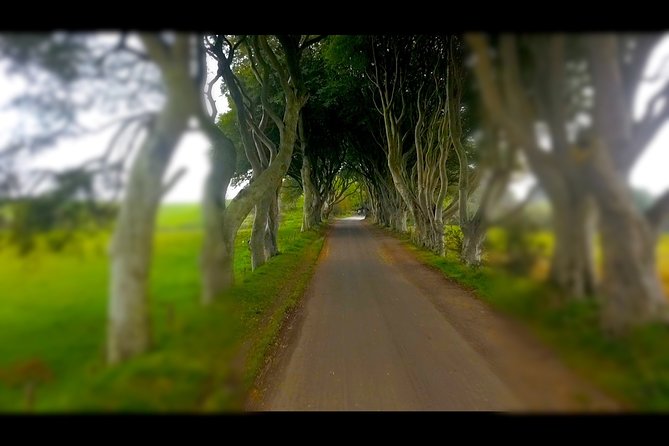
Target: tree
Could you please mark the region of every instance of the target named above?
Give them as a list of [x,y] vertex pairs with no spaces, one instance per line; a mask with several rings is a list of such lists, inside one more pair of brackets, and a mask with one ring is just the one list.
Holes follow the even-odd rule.
[[[662,221],[669,212],[669,191],[661,197],[644,213],[638,210],[626,181],[629,171],[654,135],[669,117],[669,83],[651,99],[640,121],[634,122],[632,111],[632,101],[643,72],[636,64],[643,66],[660,36],[653,35],[634,38],[634,49],[626,51],[624,44],[630,42],[613,35],[599,35],[583,37],[587,53],[590,72],[595,90],[595,103],[593,113],[595,138],[586,151],[591,161],[587,163],[587,181],[600,212],[599,226],[602,239],[603,261],[603,273],[602,292],[605,296],[603,318],[606,327],[613,331],[622,331],[633,325],[655,320],[669,321],[669,304],[663,291],[657,268],[655,250]],[[663,107],[657,106],[660,101],[664,103]]]
[[[122,157],[128,157],[139,134],[144,131],[146,136],[139,148],[130,169],[110,247],[110,291],[108,316],[107,359],[114,364],[146,351],[150,344],[150,328],[146,288],[150,270],[154,224],[157,208],[163,195],[179,179],[183,171],[163,183],[163,176],[176,145],[187,126],[188,120],[201,105],[201,95],[198,91],[197,80],[203,78],[201,68],[195,77],[191,76],[190,67],[194,54],[192,36],[170,33],[160,35],[142,34],[133,37],[123,33],[114,39],[97,39],[90,35],[71,35],[64,32],[45,36],[31,36],[21,45],[4,40],[5,51],[12,52],[15,60],[31,63],[57,81],[56,88],[48,82],[46,91],[40,90],[21,99],[25,103],[42,108],[40,114],[45,123],[39,134],[27,143],[23,140],[6,150],[10,152],[29,146],[47,146],[60,136],[84,133],[78,120],[81,111],[96,106],[113,114],[114,107],[134,108],[136,112],[109,124],[118,127],[109,147],[94,168],[102,172],[108,172],[110,154],[125,134],[131,134]],[[58,124],[56,128],[49,127],[48,118],[52,114]]]
[[[599,226],[603,244],[604,270],[600,292],[603,298],[602,322],[607,329],[617,332],[636,324],[654,320],[665,320],[667,303],[661,289],[654,258],[654,232],[658,222],[666,213],[666,197],[660,198],[644,216],[636,207],[626,182],[627,173],[649,140],[666,120],[669,108],[656,109],[658,103],[665,100],[669,90],[665,87],[652,99],[642,119],[636,124],[632,117],[632,102],[647,60],[659,36],[587,36],[568,39],[562,35],[543,36],[519,40],[515,36],[503,35],[499,40],[500,62],[499,74],[492,64],[486,39],[480,35],[469,35],[468,42],[479,59],[474,67],[486,107],[515,143],[521,147],[552,203],[556,222],[556,251],[553,262],[554,277],[576,296],[590,289],[592,273],[589,225],[589,200],[594,200],[599,214]],[[533,95],[523,86],[520,53],[522,42],[533,57],[533,76],[526,76],[534,81]],[[568,98],[575,79],[579,89],[571,97],[584,95],[584,84],[594,89],[594,99],[570,112]],[[543,151],[535,135],[535,123],[546,122],[550,133],[551,151]],[[589,116],[594,125],[581,125],[574,136],[567,131],[579,122],[579,114]],[[572,62],[585,60],[585,65]]]
[[148,304],[147,287],[151,261],[153,234],[157,209],[161,199],[173,180],[163,183],[163,176],[176,146],[187,126],[190,117],[197,114],[201,107],[202,94],[190,72],[191,63],[197,56],[193,49],[193,35],[176,34],[170,43],[159,35],[143,34],[140,37],[150,58],[160,68],[168,99],[155,119],[152,128],[140,148],[129,174],[128,182],[110,247],[110,294],[108,314],[109,324],[107,358],[110,363],[116,363],[145,352],[150,347],[151,337]]
[[[217,204],[218,209],[213,212],[221,239],[210,249],[216,249],[216,264],[202,269],[203,291],[202,300],[206,303],[211,302],[224,290],[233,284],[234,238],[241,224],[253,207],[274,200],[282,181],[288,169],[297,137],[297,128],[301,109],[308,99],[301,87],[301,54],[316,41],[308,36],[261,36],[239,37],[234,42],[222,34],[208,38],[207,50],[217,62],[218,72],[225,82],[236,107],[238,120],[238,127],[245,153],[252,165],[256,164],[258,175],[224,208],[221,199],[209,201]],[[261,86],[261,104],[263,112],[279,132],[279,146],[274,148],[272,142],[250,117],[240,84],[232,69],[236,49],[248,38],[247,55],[255,66],[256,78]],[[271,78],[280,85],[283,98],[283,116],[269,103],[267,95]],[[257,161],[259,157],[257,148],[261,145],[272,153],[267,159],[268,163],[264,169]],[[257,267],[263,254],[256,251]],[[256,207],[256,215],[263,216],[262,205],[260,210]]]
[[[551,265],[550,280],[574,298],[581,298],[594,292],[594,265],[592,233],[592,212],[589,195],[582,184],[584,176],[578,151],[574,150],[575,135],[567,135],[567,122],[578,122],[577,112],[567,116],[564,98],[569,98],[569,80],[579,77],[582,73],[576,72],[567,78],[566,71],[565,35],[535,36],[525,47],[525,53],[532,56],[533,66],[527,62],[521,67],[515,41],[515,37],[506,35],[501,37],[496,47],[499,55],[494,65],[488,53],[490,47],[484,37],[479,35],[469,35],[466,40],[478,59],[474,69],[485,106],[494,125],[503,130],[507,140],[522,151],[541,186],[551,201],[556,242]],[[550,144],[551,151],[544,150],[536,135],[536,124],[542,124]],[[583,85],[582,81],[576,93],[580,94]],[[521,68],[525,69],[524,75],[521,79]]]
[[429,38],[415,36],[411,37],[387,37],[370,39],[373,67],[369,77],[377,91],[377,109],[384,119],[387,160],[394,184],[410,212],[415,225],[414,241],[440,255],[444,253],[443,232],[443,207],[448,188],[448,176],[446,164],[451,146],[448,124],[448,103],[450,98],[446,86],[447,69],[448,39],[439,37]]

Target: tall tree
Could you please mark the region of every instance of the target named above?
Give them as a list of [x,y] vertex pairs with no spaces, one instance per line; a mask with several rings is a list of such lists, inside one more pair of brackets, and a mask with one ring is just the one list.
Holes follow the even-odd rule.
[[[131,35],[123,32],[114,39],[100,39],[88,34],[73,36],[66,33],[55,33],[49,36],[36,36],[26,45],[13,46],[16,56],[36,60],[51,73],[57,73],[61,86],[77,88],[52,88],[44,94],[38,91],[29,102],[45,104],[43,117],[48,115],[47,110],[56,111],[62,116],[55,121],[63,125],[48,135],[34,139],[40,145],[49,145],[57,137],[72,131],[80,133],[81,126],[77,119],[82,110],[96,108],[114,116],[114,108],[134,109],[135,115],[128,114],[119,121],[106,124],[118,127],[106,152],[93,164],[96,170],[107,172],[112,150],[118,146],[127,146],[121,158],[128,158],[142,130],[147,134],[138,148],[126,180],[125,189],[109,250],[110,268],[107,350],[107,361],[115,363],[147,351],[151,341],[147,291],[151,261],[153,233],[157,208],[163,195],[180,177],[183,171],[163,182],[164,174],[177,143],[187,126],[188,120],[200,106],[201,95],[191,69],[194,53],[193,36],[175,33]],[[147,99],[159,99],[147,108],[145,103]],[[144,72],[150,72],[149,82],[144,82]],[[156,109],[157,103],[162,103],[157,113],[146,113]],[[126,134],[130,136],[124,144],[120,142]]]
[[155,119],[152,129],[140,148],[130,171],[128,182],[110,247],[110,293],[108,314],[109,324],[107,358],[110,363],[116,363],[145,352],[151,343],[147,289],[151,262],[153,235],[158,205],[170,183],[163,183],[163,176],[178,142],[186,128],[190,117],[201,107],[201,94],[191,74],[191,64],[196,56],[194,52],[194,36],[183,34],[175,34],[171,42],[154,34],[142,34],[140,38],[150,58],[160,68],[167,95],[166,103]]
[[660,36],[654,35],[640,37],[633,40],[633,49],[625,48],[630,41],[613,35],[594,35],[583,38],[587,53],[590,72],[595,90],[594,121],[594,142],[586,149],[591,160],[587,165],[587,181],[600,212],[599,226],[602,239],[603,263],[602,293],[605,297],[603,318],[607,327],[614,331],[624,330],[632,325],[654,320],[669,321],[669,303],[663,291],[657,268],[655,250],[661,221],[669,212],[669,192],[665,193],[645,214],[636,207],[627,180],[629,172],[647,144],[669,117],[669,83],[651,99],[640,121],[633,122],[633,100],[648,57]]
[[[575,150],[575,135],[568,135],[568,122],[576,122],[578,118],[567,114],[565,98],[569,98],[569,81],[578,80],[579,72],[567,76],[566,70],[565,35],[534,36],[526,46],[526,54],[533,56],[534,66],[521,65],[514,36],[503,36],[494,47],[497,52],[496,65],[489,56],[490,46],[482,35],[468,35],[467,40],[477,58],[474,70],[478,80],[483,100],[493,124],[504,131],[505,138],[513,145],[521,149],[552,205],[554,230],[556,241],[551,265],[550,280],[576,299],[591,294],[594,290],[594,265],[591,215],[592,211],[589,201],[589,195],[582,183],[584,176],[578,150]],[[551,150],[545,150],[545,144],[536,137],[536,127],[541,123],[546,131],[544,139],[549,139]]]
[[395,186],[410,212],[414,223],[414,241],[438,254],[444,253],[443,232],[443,207],[448,189],[448,177],[446,164],[451,146],[448,124],[448,90],[446,86],[448,39],[439,37],[429,38],[421,36],[375,38],[371,39],[373,67],[369,76],[377,91],[377,109],[384,119],[387,161]]
[[[283,99],[282,116],[268,101],[267,94],[261,94],[263,112],[279,132],[279,144],[275,151],[270,150],[267,167],[258,166],[259,173],[224,209],[220,205],[216,213],[222,245],[218,245],[217,267],[203,269],[203,302],[208,303],[234,282],[233,266],[235,236],[242,222],[255,206],[273,200],[288,169],[297,137],[297,128],[301,109],[308,99],[301,86],[301,54],[316,41],[308,36],[261,36],[239,37],[234,41],[220,35],[208,39],[208,52],[217,60],[218,71],[226,84],[237,110],[238,126],[244,151],[252,165],[258,157],[256,142],[271,148],[273,144],[266,135],[248,115],[243,91],[239,86],[239,81],[233,71],[233,62],[241,39],[248,39],[247,55],[255,64],[260,84],[267,91],[267,83],[273,78],[279,84]],[[257,267],[263,255],[257,252]]]
[[[482,96],[491,114],[524,151],[531,166],[548,195],[555,211],[557,248],[552,265],[564,274],[557,276],[572,293],[578,295],[587,290],[592,274],[590,239],[588,228],[589,198],[597,204],[604,260],[601,294],[603,298],[603,325],[613,331],[623,330],[632,325],[653,320],[665,320],[667,303],[661,289],[655,262],[653,233],[658,217],[667,214],[664,196],[645,216],[635,207],[626,180],[627,174],[648,142],[666,120],[669,108],[654,109],[660,101],[666,101],[669,90],[665,87],[651,100],[644,116],[635,124],[632,113],[632,103],[648,58],[660,36],[617,36],[609,35],[576,37],[569,40],[563,35],[542,36],[523,40],[533,55],[535,88],[532,97],[522,83],[520,45],[516,36],[504,35],[500,38],[499,85],[495,82],[496,70],[492,64],[486,39],[480,35],[469,35],[468,41],[478,59],[474,68],[481,87]],[[569,54],[586,61],[582,76],[595,94],[588,114],[594,122],[594,126],[584,126],[576,136],[568,130],[578,119],[568,114],[568,87],[574,83],[574,71],[580,64],[567,64]],[[547,123],[552,145],[550,152],[541,149],[534,127],[538,120]],[[532,106],[530,97],[534,98],[536,106]]]

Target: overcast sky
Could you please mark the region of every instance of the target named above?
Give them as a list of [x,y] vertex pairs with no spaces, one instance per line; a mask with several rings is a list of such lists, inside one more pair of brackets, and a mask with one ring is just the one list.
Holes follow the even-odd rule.
[[[205,137],[197,131],[192,131],[183,137],[170,164],[168,175],[182,167],[187,167],[187,173],[165,198],[165,202],[195,202],[200,201],[205,176],[207,172],[207,153],[209,145]],[[649,146],[631,172],[630,182],[636,187],[643,188],[656,196],[669,188],[669,124],[666,124]],[[29,163],[33,166],[41,166],[55,169],[78,165],[84,160],[103,152],[112,132],[108,132],[97,135],[64,142],[38,156]],[[665,38],[658,47],[646,70],[652,74],[662,66],[662,61],[669,56],[669,38]],[[662,80],[641,88],[635,109],[640,111],[647,98],[665,84]],[[6,99],[19,83],[15,80],[10,80],[0,73],[0,104],[4,103]],[[518,195],[522,195],[532,182],[528,179],[517,184],[513,189]],[[0,129],[16,124],[16,120],[4,118],[0,124]],[[220,113],[228,108],[224,98],[219,97],[217,101]],[[229,190],[228,197],[234,196],[238,190]],[[214,88],[213,92],[218,92],[219,88]]]

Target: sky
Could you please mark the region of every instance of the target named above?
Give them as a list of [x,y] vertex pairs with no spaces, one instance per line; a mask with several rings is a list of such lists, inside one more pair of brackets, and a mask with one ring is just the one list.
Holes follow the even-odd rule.
[[[195,130],[189,132],[182,138],[171,161],[166,177],[183,167],[187,168],[187,172],[163,200],[168,203],[197,202],[201,199],[203,184],[208,169],[207,152],[210,144],[201,132]],[[645,189],[653,195],[657,195],[669,189],[669,121],[649,145],[631,172],[630,183],[635,187]],[[29,164],[34,167],[46,167],[57,169],[78,165],[84,160],[104,152],[112,132],[108,132],[63,142],[32,159]],[[661,69],[668,75],[658,82],[644,86],[640,89],[635,106],[635,112],[640,111],[648,97],[660,88],[669,76],[669,69],[665,70],[664,60],[669,57],[669,38],[665,38],[656,49],[647,68],[649,74]],[[5,76],[0,71],[0,105],[4,102],[8,96],[20,83]],[[512,190],[519,198],[529,189],[534,182],[532,175],[520,179],[512,186]],[[219,92],[220,88],[214,87],[219,112],[227,111],[227,103]],[[16,121],[3,119],[0,128],[5,128],[9,125],[15,125]],[[228,198],[232,198],[240,188],[230,188],[228,192]]]

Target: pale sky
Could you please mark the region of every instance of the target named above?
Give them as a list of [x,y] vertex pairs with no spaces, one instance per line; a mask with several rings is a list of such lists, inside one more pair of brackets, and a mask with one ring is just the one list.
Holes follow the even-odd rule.
[[[190,131],[181,141],[169,166],[168,175],[183,167],[187,167],[187,173],[165,198],[165,202],[171,203],[180,202],[196,202],[200,201],[208,163],[206,154],[210,144],[199,131]],[[633,186],[646,189],[653,195],[660,194],[669,188],[669,122],[663,128],[651,143],[631,172],[630,182]],[[29,163],[33,166],[44,166],[55,169],[78,165],[84,160],[103,152],[112,132],[107,132],[61,143],[53,149],[40,154]],[[647,69],[647,73],[653,73],[660,68],[665,57],[669,57],[669,38],[665,38],[658,47]],[[18,85],[17,81],[8,79],[0,73],[0,105],[6,100],[8,92]],[[652,93],[664,84],[661,82],[641,88],[636,106],[637,111]],[[519,181],[512,189],[521,196],[533,181],[529,178]],[[219,112],[225,111],[228,107],[221,95],[217,100]],[[3,119],[0,126],[6,129],[9,124],[16,125],[16,121]],[[234,196],[238,190],[228,190],[228,197]],[[214,92],[221,91],[215,87]],[[666,71],[669,78],[669,70]]]

